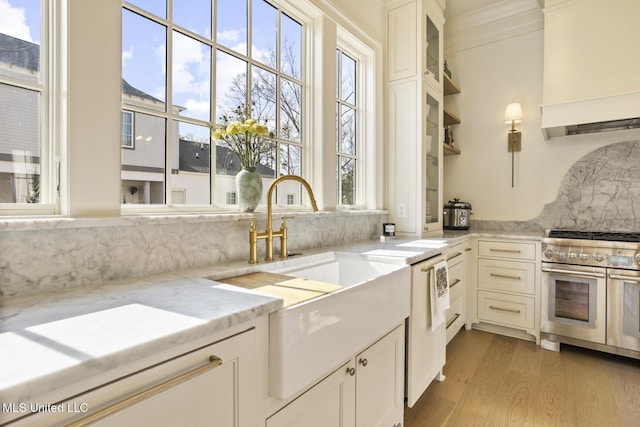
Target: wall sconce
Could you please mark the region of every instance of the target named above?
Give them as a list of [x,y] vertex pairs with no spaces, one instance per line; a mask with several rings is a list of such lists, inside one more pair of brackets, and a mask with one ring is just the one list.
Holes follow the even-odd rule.
[[514,152],[521,152],[521,132],[515,130],[515,123],[522,123],[522,112],[520,103],[511,103],[506,106],[504,122],[506,124],[511,124],[511,128],[508,135],[508,152],[512,152],[512,187],[514,187]]

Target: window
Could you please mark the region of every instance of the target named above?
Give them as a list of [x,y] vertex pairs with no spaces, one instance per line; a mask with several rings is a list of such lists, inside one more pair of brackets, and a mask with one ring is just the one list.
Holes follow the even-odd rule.
[[[122,109],[131,112],[131,144],[126,146],[125,131],[128,125],[123,114],[122,182],[142,182],[149,190],[148,197],[138,199],[139,203],[173,204],[171,188],[187,189],[187,204],[196,204],[224,206],[230,204],[226,189],[233,185],[236,174],[240,168],[239,158],[220,140],[211,148],[209,122],[221,124],[222,116],[232,117],[237,107],[250,108],[252,118],[265,121],[276,143],[273,152],[264,155],[257,169],[264,179],[265,192],[273,179],[282,174],[302,174],[304,141],[303,134],[303,26],[288,14],[264,0],[197,0],[193,2],[132,0],[123,4],[122,21]],[[210,147],[197,153],[194,147]]]
[[[14,209],[19,204],[37,204],[41,206],[52,203],[52,180],[49,175],[51,155],[48,132],[43,123],[49,123],[47,116],[50,109],[47,101],[48,55],[46,39],[42,41],[42,34],[47,34],[47,9],[40,0],[0,0],[0,9],[3,17],[0,21],[0,120],[0,207]],[[52,212],[54,205],[49,205]]]
[[121,146],[124,148],[134,148],[133,139],[133,113],[129,111],[122,111],[121,128]]
[[358,114],[357,105],[357,73],[356,60],[338,48],[336,61],[337,65],[337,104],[336,108],[337,118],[337,198],[339,205],[354,205],[356,201],[356,176],[358,142],[357,133],[357,120]]

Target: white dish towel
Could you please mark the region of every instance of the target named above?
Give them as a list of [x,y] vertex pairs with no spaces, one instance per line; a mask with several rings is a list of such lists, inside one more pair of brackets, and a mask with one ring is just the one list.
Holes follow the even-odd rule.
[[434,265],[433,269],[430,272],[429,283],[430,281],[431,317],[431,322],[432,330],[436,330],[441,324],[445,322],[445,311],[450,307],[449,294],[449,282],[447,261],[443,261]]

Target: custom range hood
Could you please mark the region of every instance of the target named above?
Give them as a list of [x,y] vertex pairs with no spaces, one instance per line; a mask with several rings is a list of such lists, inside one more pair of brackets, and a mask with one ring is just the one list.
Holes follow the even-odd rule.
[[640,1],[618,0],[544,0],[544,51],[542,128],[545,139],[570,135],[599,132],[607,132],[640,128],[640,57],[636,54],[640,31],[637,19],[640,14]]

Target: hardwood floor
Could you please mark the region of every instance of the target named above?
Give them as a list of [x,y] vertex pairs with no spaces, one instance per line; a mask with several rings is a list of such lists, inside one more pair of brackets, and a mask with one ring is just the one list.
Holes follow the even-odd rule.
[[414,407],[405,409],[405,427],[468,426],[573,426],[586,427],[640,426],[640,361],[563,345],[560,352],[545,351],[531,342],[475,330],[467,331],[462,329],[447,347],[447,363],[444,369],[446,381],[432,383]]

